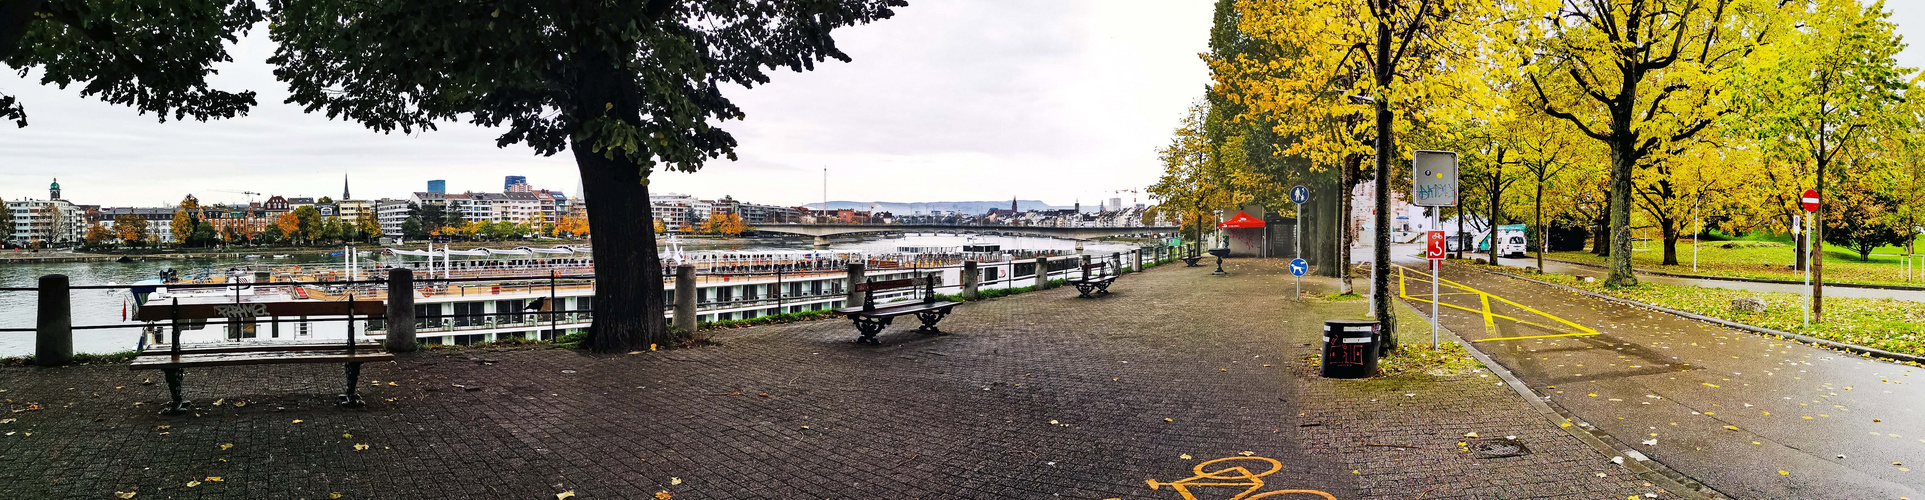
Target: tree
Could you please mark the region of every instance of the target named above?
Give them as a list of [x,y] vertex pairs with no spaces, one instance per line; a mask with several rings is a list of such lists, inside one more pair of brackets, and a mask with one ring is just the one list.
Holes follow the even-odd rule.
[[213,225],[205,220],[196,221],[193,232],[190,235],[190,241],[195,244],[202,246],[211,246],[218,241],[219,235]]
[[303,225],[297,209],[296,211],[284,212],[278,216],[269,227],[274,240],[287,240],[291,244],[299,244],[302,237],[301,229]]
[[[1845,176],[1838,167],[1854,164],[1840,155],[1862,150],[1868,135],[1889,124],[1903,108],[1895,106],[1909,69],[1898,68],[1894,56],[1903,48],[1881,0],[1861,9],[1856,0],[1816,0],[1802,20],[1806,27],[1788,33],[1781,49],[1759,55],[1759,70],[1739,76],[1753,82],[1747,95],[1755,105],[1750,111],[1761,141],[1788,160],[1811,166],[1813,181],[1821,199],[1835,196],[1826,192],[1827,181]],[[1812,320],[1823,321],[1823,246],[1811,245]],[[1828,242],[1821,223],[1814,239]],[[1815,218],[1828,221],[1822,205]]]
[[1753,48],[1785,26],[1775,0],[1594,0],[1562,3],[1553,11],[1547,39],[1540,41],[1539,56],[1526,71],[1544,113],[1573,125],[1586,135],[1609,146],[1612,161],[1609,206],[1611,253],[1607,283],[1620,286],[1637,284],[1631,265],[1631,204],[1636,170],[1670,143],[1691,139],[1731,110],[1719,99],[1729,86],[1722,73],[1739,66]]
[[461,119],[484,126],[508,126],[496,146],[525,143],[544,156],[571,149],[594,208],[587,216],[603,229],[596,243],[595,275],[603,285],[585,343],[598,352],[623,352],[669,342],[661,285],[661,265],[654,239],[637,220],[650,220],[649,174],[658,169],[693,173],[714,158],[734,158],[735,138],[712,123],[746,117],[720,90],[725,84],[754,85],[769,82],[768,69],[804,70],[830,58],[847,61],[830,36],[832,29],[888,18],[903,0],[828,0],[808,2],[748,2],[740,0],[646,0],[513,4],[452,4],[432,9],[411,8],[400,0],[270,0],[277,77],[290,84],[290,101],[385,132],[432,129],[437,121]]
[[[47,0],[17,0],[0,3],[0,60],[24,76],[33,68],[41,69],[41,83],[63,87],[82,82],[80,94],[114,104],[131,105],[143,114],[152,110],[161,121],[191,117],[200,120],[229,118],[245,113],[255,102],[253,91],[232,93],[208,88],[206,78],[215,63],[232,61],[225,49],[264,16],[252,0],[215,0],[188,2],[90,2]],[[0,119],[12,119],[19,128],[27,125],[25,108],[13,96],[0,93]]]
[[[653,221],[653,230],[655,234],[664,234],[668,232],[663,221],[659,218],[655,218]],[[561,223],[566,224],[568,218],[564,216]],[[556,231],[560,231],[560,227],[558,224]]]
[[403,238],[413,240],[419,240],[427,238],[427,234],[423,229],[423,224],[421,219],[416,216],[411,216],[404,219],[400,227]]
[[142,217],[132,214],[122,214],[115,217],[113,228],[114,236],[123,244],[137,247],[144,246],[149,235],[149,222]]
[[458,237],[469,224],[461,210],[448,210],[444,218],[443,233]]
[[189,210],[183,207],[176,209],[169,227],[174,241],[177,246],[188,246],[190,240],[197,225],[198,220],[192,216]]
[[416,214],[419,218],[421,223],[424,228],[440,228],[447,226],[447,213],[445,204],[430,204],[423,206],[418,206],[411,202],[409,204],[411,214]]
[[112,234],[108,229],[98,222],[94,222],[88,225],[83,241],[85,245],[90,248],[95,248],[100,247],[107,243],[112,238]]
[[324,237],[325,222],[324,218],[317,209],[310,205],[299,207],[290,213],[297,223],[291,231],[284,227],[284,232],[291,236],[298,236],[303,243],[312,244]]
[[11,208],[6,205],[3,200],[0,200],[0,248],[11,241],[12,236],[15,232],[15,220],[12,214]]
[[380,224],[373,213],[369,211],[364,211],[357,215],[354,226],[358,239],[364,241],[371,242],[383,236],[383,234]]
[[[1908,240],[1909,232],[1902,232],[1893,226],[1891,219],[1895,214],[1898,205],[1895,199],[1870,187],[1855,182],[1840,185],[1827,204],[1834,208],[1824,213],[1822,241],[1848,248],[1859,254],[1861,261],[1869,261],[1869,255],[1875,248],[1886,245],[1899,245]],[[1819,266],[1814,266],[1815,273]]]
[[336,203],[334,199],[324,196],[316,200],[317,204],[323,204],[323,205]]

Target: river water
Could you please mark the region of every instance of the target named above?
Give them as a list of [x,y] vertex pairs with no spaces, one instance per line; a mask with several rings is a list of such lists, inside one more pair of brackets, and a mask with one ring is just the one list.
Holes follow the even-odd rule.
[[[0,287],[36,287],[40,275],[66,274],[74,286],[91,285],[126,284],[155,277],[164,270],[174,269],[182,276],[216,274],[231,267],[253,264],[277,264],[340,263],[340,258],[315,254],[296,255],[286,259],[183,259],[151,260],[128,263],[105,262],[41,264],[0,264]],[[123,320],[123,311],[131,299],[124,289],[107,290],[72,290],[71,295],[74,325],[129,325],[124,328],[74,331],[74,348],[76,353],[108,353],[135,349],[139,340],[138,323]],[[1033,237],[911,234],[900,238],[876,238],[833,243],[829,249],[866,251],[873,253],[895,252],[899,247],[954,247],[964,245],[1001,245],[1004,250],[1078,250],[1078,242],[1064,239]],[[0,329],[34,327],[37,293],[30,292],[0,292]],[[684,251],[721,250],[812,249],[808,240],[736,240],[724,243],[693,239],[682,246]],[[0,358],[31,355],[34,345],[34,334],[30,332],[0,332]],[[1106,255],[1112,252],[1126,252],[1135,247],[1124,244],[1084,241],[1081,249],[1086,253]],[[369,266],[382,256],[363,258]]]

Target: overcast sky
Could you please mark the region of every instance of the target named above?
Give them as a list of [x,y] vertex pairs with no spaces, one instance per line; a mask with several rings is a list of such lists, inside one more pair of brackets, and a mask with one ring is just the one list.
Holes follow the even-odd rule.
[[[741,162],[714,161],[698,174],[657,173],[654,190],[786,205],[821,202],[823,167],[829,168],[828,198],[861,201],[944,201],[1038,199],[1054,204],[1147,196],[1113,191],[1146,187],[1161,171],[1154,155],[1209,80],[1198,54],[1206,50],[1212,3],[1207,0],[914,0],[891,20],[837,31],[838,43],[855,61],[823,64],[810,73],[778,72],[771,85],[729,93],[749,119],[724,125],[739,138]],[[262,27],[232,50],[236,63],[222,65],[212,84],[221,89],[259,91],[261,105],[246,117],[226,121],[157,123],[154,118],[11,75],[0,75],[0,87],[19,97],[31,115],[28,129],[0,128],[0,198],[43,197],[49,180],[60,178],[67,198],[83,204],[156,206],[191,193],[207,201],[247,201],[242,190],[289,196],[339,196],[343,174],[350,176],[355,198],[405,197],[432,179],[446,179],[450,191],[499,191],[504,175],[526,175],[533,186],[575,193],[579,178],[568,154],[540,158],[524,146],[493,147],[496,131],[455,123],[416,136],[384,135],[280,103],[286,94],[264,62],[272,48]],[[1911,41],[1925,36],[1925,1],[1888,2],[1901,31]],[[1925,68],[1925,48],[1909,47],[1899,57],[1903,66]]]
[[[822,64],[812,73],[776,72],[770,85],[728,93],[749,117],[723,125],[738,138],[740,162],[713,161],[698,174],[657,173],[653,190],[786,205],[821,201],[823,168],[829,168],[829,198],[864,201],[936,201],[1038,199],[1064,206],[1079,198],[1085,202],[1153,183],[1160,169],[1154,155],[1209,80],[1198,54],[1206,50],[1212,3],[1205,0],[913,1],[892,19],[836,31],[838,43],[854,62]],[[446,179],[449,191],[500,191],[504,175],[526,175],[533,186],[577,194],[578,175],[569,153],[541,158],[524,146],[494,147],[497,131],[453,122],[416,136],[384,135],[280,102],[287,96],[264,61],[273,52],[262,25],[231,51],[237,62],[220,66],[213,87],[258,90],[260,105],[246,117],[222,121],[157,123],[154,117],[14,76],[0,74],[0,87],[19,97],[29,114],[30,127],[0,129],[0,198],[45,197],[48,181],[59,177],[66,198],[82,204],[155,205],[192,193],[204,201],[247,201],[242,190],[289,196],[339,196],[344,173],[350,177],[355,198],[405,197],[432,179]]]

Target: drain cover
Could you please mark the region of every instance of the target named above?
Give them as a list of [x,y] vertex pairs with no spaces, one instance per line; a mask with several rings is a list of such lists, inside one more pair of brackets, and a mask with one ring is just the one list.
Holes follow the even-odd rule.
[[1468,443],[1468,447],[1472,452],[1475,458],[1497,458],[1519,456],[1531,453],[1529,449],[1521,442],[1511,439],[1496,438],[1498,439],[1481,439]]

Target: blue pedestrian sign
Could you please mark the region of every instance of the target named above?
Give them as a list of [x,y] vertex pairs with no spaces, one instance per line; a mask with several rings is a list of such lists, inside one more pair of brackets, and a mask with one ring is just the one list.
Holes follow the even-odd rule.
[[1289,265],[1290,272],[1295,276],[1301,277],[1308,273],[1308,263],[1303,259],[1299,258],[1291,261]]
[[1308,202],[1309,192],[1306,186],[1298,185],[1292,189],[1289,196],[1292,202],[1300,205]]

